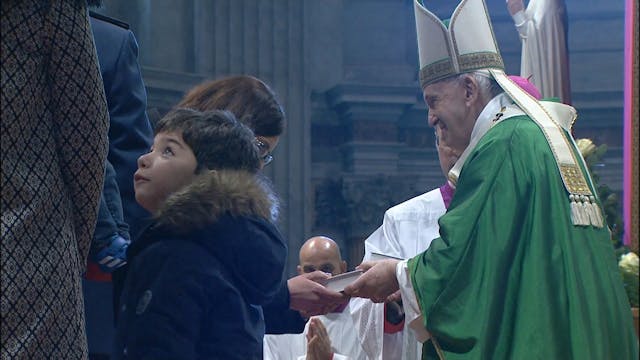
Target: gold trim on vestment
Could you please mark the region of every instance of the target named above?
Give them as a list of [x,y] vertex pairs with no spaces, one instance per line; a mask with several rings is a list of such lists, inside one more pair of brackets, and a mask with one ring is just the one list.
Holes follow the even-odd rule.
[[604,227],[604,221],[595,197],[587,183],[587,179],[593,185],[588,172],[585,176],[578,164],[579,159],[585,165],[582,155],[578,159],[574,151],[573,139],[568,139],[564,130],[545,108],[534,98],[509,79],[503,71],[493,69],[489,71],[501,87],[509,96],[538,126],[542,131],[552,151],[565,188],[569,194],[572,223],[577,226],[587,226]]
[[571,164],[559,164],[559,168],[563,178],[566,179],[566,185],[569,192],[574,194],[585,195],[591,195],[591,192],[581,171],[579,166]]

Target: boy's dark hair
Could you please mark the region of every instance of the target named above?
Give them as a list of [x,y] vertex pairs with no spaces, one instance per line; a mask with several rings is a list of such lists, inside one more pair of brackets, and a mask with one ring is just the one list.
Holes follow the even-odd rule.
[[197,161],[196,174],[206,169],[212,170],[223,169],[245,170],[255,174],[260,168],[260,159],[253,132],[249,128],[238,121],[231,112],[218,110],[202,112],[192,109],[176,108],[159,121],[155,130],[156,134],[166,132],[177,132],[181,133],[183,140],[192,150]]
[[283,133],[285,126],[285,114],[273,91],[262,80],[249,76],[244,75],[225,78],[204,83],[196,87],[186,94],[178,106],[203,111],[219,109],[231,111],[239,121],[248,126],[259,136],[279,136]]

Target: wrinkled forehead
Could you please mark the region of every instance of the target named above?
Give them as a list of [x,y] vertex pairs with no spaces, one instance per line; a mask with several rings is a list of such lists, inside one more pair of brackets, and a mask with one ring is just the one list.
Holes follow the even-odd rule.
[[449,88],[457,86],[459,83],[458,78],[461,75],[457,74],[426,85],[422,88],[423,92],[427,92],[431,93],[436,92],[440,92]]
[[423,95],[423,99],[429,106],[429,100],[433,100],[442,98],[446,97],[452,93],[459,85],[458,77],[450,77],[430,84],[425,86],[422,90]]

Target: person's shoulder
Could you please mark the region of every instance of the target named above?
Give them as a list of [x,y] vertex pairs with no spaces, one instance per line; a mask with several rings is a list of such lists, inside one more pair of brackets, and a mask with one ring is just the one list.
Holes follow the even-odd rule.
[[98,23],[105,24],[111,24],[107,26],[114,26],[120,28],[124,30],[129,30],[130,28],[129,24],[120,20],[92,11],[89,11],[89,15],[91,20]]
[[520,115],[501,121],[491,128],[491,129],[482,140],[490,140],[494,142],[503,142],[507,145],[511,144],[516,138],[520,143],[523,141],[535,141],[539,135],[544,136],[538,125],[527,115]]
[[396,219],[404,215],[416,213],[422,213],[426,210],[439,208],[440,204],[444,209],[444,207],[439,187],[435,189],[407,200],[388,209],[385,213],[386,216]]
[[524,115],[503,121],[492,128],[485,136],[478,145],[475,152],[489,154],[488,160],[493,158],[495,153],[504,154],[509,154],[511,159],[519,159],[529,164],[537,159],[547,158],[545,156],[553,154],[545,134],[536,122],[528,116]]
[[155,259],[154,261],[164,261],[171,258],[178,262],[181,259],[186,259],[200,257],[207,254],[199,243],[199,239],[204,236],[201,231],[195,231],[188,233],[177,233],[166,227],[157,227],[148,230],[136,241],[131,245],[129,250],[128,255],[133,258]]

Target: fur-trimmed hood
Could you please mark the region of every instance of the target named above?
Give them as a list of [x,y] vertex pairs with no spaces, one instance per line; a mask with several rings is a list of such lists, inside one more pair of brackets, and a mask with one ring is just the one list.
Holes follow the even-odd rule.
[[241,216],[257,217],[271,221],[275,221],[278,213],[278,200],[266,178],[245,171],[223,170],[213,170],[198,176],[191,184],[171,195],[155,215],[156,223],[159,227],[170,229],[174,232],[179,234],[202,228],[216,221],[221,215],[228,214],[236,217]]
[[197,264],[206,264],[199,270],[219,275],[222,267],[228,279],[249,303],[260,305],[268,303],[282,286],[287,255],[287,244],[271,221],[275,212],[275,196],[266,181],[253,174],[241,171],[211,171],[197,177],[191,184],[170,196],[156,215],[153,223],[127,250],[128,259],[140,277],[156,276],[148,273],[167,267],[173,273]]
[[168,198],[163,207],[156,215],[155,220],[127,250],[129,269],[122,296],[124,306],[119,316],[116,349],[127,350],[128,358],[154,357],[166,349],[166,358],[198,358],[253,359],[261,352],[264,329],[264,321],[261,306],[271,303],[286,287],[285,267],[287,258],[287,244],[271,221],[275,197],[265,182],[252,174],[235,171],[213,171],[199,176],[188,186]]

